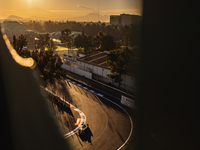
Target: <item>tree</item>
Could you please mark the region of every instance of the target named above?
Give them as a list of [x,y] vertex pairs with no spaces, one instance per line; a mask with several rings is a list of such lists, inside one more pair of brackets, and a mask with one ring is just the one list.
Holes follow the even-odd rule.
[[57,47],[52,39],[50,39],[50,35],[48,33],[44,35],[39,35],[38,40],[36,42],[36,49],[42,51],[46,50],[44,49],[47,48],[48,50],[52,49],[50,50],[55,50]]
[[61,34],[60,39],[62,43],[67,43],[65,42],[70,41],[70,39],[69,35],[71,34],[71,30],[69,29],[65,29],[61,31]]
[[[119,25],[107,25],[104,23],[85,23],[81,24],[80,22],[70,21],[59,21],[61,22],[56,21],[52,21],[48,20],[50,21],[46,21],[43,23],[35,21],[24,22],[24,24],[25,24],[34,28],[41,32],[53,32],[61,30],[65,30],[67,28],[68,30],[81,32],[82,30],[89,36],[93,36],[93,37],[97,35],[99,31],[105,32],[106,33],[110,35],[115,39],[113,40],[120,40],[125,45],[130,44],[128,45],[132,46],[136,45],[139,46],[141,37],[141,23],[139,24],[123,25],[117,26]],[[65,41],[62,42],[65,43]]]
[[26,45],[27,47],[28,41],[26,39],[26,37],[22,35],[21,34],[17,40],[14,34],[13,39],[13,47],[17,52],[19,55],[21,54],[22,50]]
[[33,25],[32,25],[34,29],[36,29],[38,31],[43,32],[44,28],[43,30],[43,25],[36,21],[33,21]]
[[15,35],[13,35],[13,47],[16,51],[17,47],[17,40]]
[[57,47],[52,39],[50,39],[47,43],[46,48],[49,50],[53,50],[57,49]]
[[116,41],[115,44],[116,45],[116,49],[119,49],[121,46],[120,41]]
[[114,79],[114,81],[118,83],[118,87],[119,89],[122,80],[121,77],[121,75],[127,73],[128,71],[128,69],[126,68],[130,67],[130,62],[133,60],[130,60],[134,57],[133,54],[133,49],[128,49],[128,47],[127,47],[123,49],[112,50],[108,52],[110,53],[107,54],[107,63],[109,67],[110,65],[111,69],[111,73],[109,74],[107,74],[107,76],[113,79]]
[[[40,35],[37,43],[38,45],[38,47],[35,51],[34,49],[31,55],[29,50],[23,50],[19,55],[23,57],[32,57],[36,62],[39,70],[41,74],[42,82],[43,80],[43,85],[46,86],[48,81],[49,82],[54,83],[54,79],[60,79],[61,77],[65,77],[65,75],[61,67],[63,63],[62,62],[60,57],[56,55],[55,56],[54,50],[53,50],[56,46],[53,41],[53,40],[50,39],[48,34],[44,35]],[[19,40],[17,39],[17,43],[16,47],[20,47],[22,45],[18,45],[22,42],[18,42]],[[46,51],[43,49],[47,48],[47,50]],[[20,40],[22,39],[24,38],[20,38]]]
[[82,34],[77,36],[75,39],[75,43],[73,44],[77,47],[81,47],[84,48],[84,52],[87,53],[89,52],[89,48],[93,49],[91,48],[93,47],[92,40],[93,40],[91,36],[89,36],[89,37],[84,34],[84,32],[82,32]]
[[92,53],[95,49],[94,41],[94,37],[92,36],[88,36],[89,48],[91,48]]
[[[37,62],[39,69],[41,73],[41,76],[43,80],[43,82],[45,86],[47,82],[49,82],[53,83],[54,81],[54,79],[60,79],[61,77],[65,77],[64,73],[63,72],[61,67],[63,63],[62,62],[60,57],[54,54],[54,49],[58,48],[57,47],[53,41],[50,37],[49,34],[44,34],[46,35],[40,35],[39,38],[38,43],[37,41],[38,47],[39,49],[34,51],[32,54],[33,59]],[[46,47],[47,49],[48,50],[44,51]],[[41,51],[38,51],[39,50]]]
[[44,48],[50,46],[49,41],[50,41],[50,37],[48,33],[44,35],[39,35],[38,39],[36,43],[36,49],[39,50],[43,51],[46,49]]
[[68,53],[70,49],[71,52],[72,42],[71,41],[67,41],[65,44],[68,49]]
[[95,35],[95,45],[98,45],[99,49],[102,50],[112,50],[116,48],[115,41],[114,43],[114,39],[111,35],[104,33],[106,32],[99,31],[97,35],[96,37]]
[[61,67],[63,63],[62,62],[60,57],[56,55],[55,55],[53,50],[50,49],[42,53],[40,53],[38,54],[35,50],[34,53],[35,57],[37,61],[36,61],[39,67],[40,73],[41,71],[41,76],[43,80],[44,85],[48,84],[47,83],[47,82],[54,83],[55,78],[56,79],[60,79],[61,77],[65,77],[65,74],[63,72]]

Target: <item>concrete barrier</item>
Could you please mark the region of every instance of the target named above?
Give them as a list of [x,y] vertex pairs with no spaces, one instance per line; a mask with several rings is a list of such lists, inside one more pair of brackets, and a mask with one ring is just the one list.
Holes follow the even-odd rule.
[[76,68],[72,66],[65,64],[64,63],[61,67],[64,69],[77,74],[84,76],[89,79],[92,79],[92,73],[82,70],[78,68]]

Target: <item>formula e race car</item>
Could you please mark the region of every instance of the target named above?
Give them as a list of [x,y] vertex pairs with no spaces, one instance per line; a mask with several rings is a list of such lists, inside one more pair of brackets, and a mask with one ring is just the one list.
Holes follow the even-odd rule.
[[85,132],[87,129],[89,125],[87,124],[82,123],[79,130],[79,136],[81,134],[85,134]]

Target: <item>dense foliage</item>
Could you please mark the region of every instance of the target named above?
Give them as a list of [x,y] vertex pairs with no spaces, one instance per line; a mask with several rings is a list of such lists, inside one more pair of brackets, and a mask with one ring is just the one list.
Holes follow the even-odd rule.
[[68,29],[72,31],[76,31],[81,32],[84,30],[84,33],[89,36],[93,36],[93,37],[97,35],[99,31],[105,32],[107,34],[111,35],[114,39],[122,42],[122,45],[126,46],[130,45],[128,46],[140,45],[141,31],[141,25],[133,24],[129,25],[131,26],[125,25],[126,26],[122,25],[118,26],[119,25],[107,25],[104,23],[82,22],[84,23],[72,21],[59,21],[61,22],[55,21],[49,21],[51,20],[41,23],[36,21],[32,21],[26,22],[24,23],[32,27],[41,32],[53,32],[60,31],[66,29]]
[[39,70],[41,74],[41,78],[43,79],[43,85],[46,85],[48,81],[49,82],[53,83],[54,81],[54,79],[60,79],[61,77],[65,77],[65,75],[61,68],[62,63],[63,64],[59,56],[55,55],[54,52],[54,48],[57,48],[52,40],[51,41],[48,34],[44,35],[41,35],[40,34],[39,39],[36,44],[36,49],[32,51],[25,49],[22,48],[25,46],[26,46],[28,41],[26,41],[26,38],[22,35],[17,39],[14,35],[13,39],[17,40],[15,41],[17,42],[13,41],[13,47],[19,49],[16,49],[19,55],[26,58],[28,57],[32,57],[36,62]]
[[124,47],[126,48],[114,50],[110,50],[108,54],[107,55],[107,63],[111,68],[111,73],[106,75],[115,80],[113,81],[118,82],[118,87],[120,87],[120,84],[122,80],[121,77],[122,74],[133,74],[135,75],[137,71],[138,67],[138,59],[137,50],[136,48],[130,49],[128,47]]
[[90,52],[93,52],[94,50],[94,46],[95,48],[94,43],[94,38],[92,36],[88,36],[83,33],[85,32],[82,32],[82,34],[77,36],[75,39],[74,45],[79,48],[84,48],[84,53],[86,54]]
[[116,45],[112,36],[108,34],[104,33],[106,32],[99,31],[97,35],[95,37],[95,41],[98,46],[99,50],[108,50],[106,51],[112,50],[116,48]]
[[65,43],[70,41],[70,37],[71,31],[70,29],[63,29],[65,30],[61,30],[61,36],[60,37],[61,43]]
[[18,38],[18,40],[14,34],[13,39],[13,48],[17,51],[19,55],[21,54],[22,50],[26,45],[27,47],[28,42],[24,36],[22,35],[21,34]]

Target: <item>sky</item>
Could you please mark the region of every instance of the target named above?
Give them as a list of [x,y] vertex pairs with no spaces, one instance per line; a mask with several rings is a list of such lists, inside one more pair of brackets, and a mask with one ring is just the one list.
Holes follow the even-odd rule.
[[118,15],[123,13],[130,14],[141,15],[142,11],[142,0],[0,0],[0,19],[6,18],[10,15],[15,15],[19,16],[23,18],[28,18],[32,16],[45,18],[48,19],[62,18],[66,17],[68,18],[72,17],[76,17],[86,15],[90,13],[98,13],[98,5],[99,7],[99,14],[102,15]]

